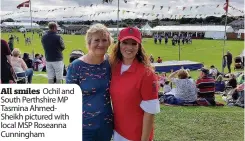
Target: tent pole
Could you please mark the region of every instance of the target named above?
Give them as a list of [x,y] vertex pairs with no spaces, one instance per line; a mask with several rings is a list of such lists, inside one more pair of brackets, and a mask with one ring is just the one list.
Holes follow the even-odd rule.
[[118,0],[118,4],[117,17],[117,38],[119,34],[119,0]]
[[[33,32],[32,29],[33,31],[32,27],[33,29],[32,25],[32,7],[31,0],[30,1],[30,11],[31,25],[31,29],[32,39],[33,41],[33,35],[34,37]],[[34,59],[34,49],[32,44],[32,53]]]
[[[222,73],[224,73],[224,67],[223,66],[224,60],[223,56],[224,58],[224,51],[225,53],[224,49],[225,51],[226,41],[226,33],[227,21],[228,7],[227,5],[226,14],[225,23],[225,27],[224,40],[223,50],[222,57],[223,55],[222,60]],[[228,6],[228,1],[227,4]]]

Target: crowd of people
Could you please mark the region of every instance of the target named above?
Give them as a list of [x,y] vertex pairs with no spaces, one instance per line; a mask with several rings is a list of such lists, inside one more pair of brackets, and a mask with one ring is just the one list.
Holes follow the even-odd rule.
[[[192,42],[192,34],[183,34],[177,35],[179,34],[174,34],[172,38],[172,46],[174,46],[178,44],[179,46],[182,41],[183,46],[186,42],[186,44],[191,44]],[[165,45],[167,45],[168,44],[169,36],[167,33],[165,34],[158,33],[153,35],[154,41],[154,42],[156,45],[158,41],[160,45],[161,43],[162,45],[162,40],[164,37],[165,41]]]
[[[159,85],[162,87],[162,91],[159,92],[159,96],[160,102],[168,104],[177,105],[187,105],[191,104],[196,105],[202,105],[204,106],[211,105],[215,106],[217,104],[215,100],[215,93],[223,94],[223,96],[227,96],[227,93],[232,93],[231,96],[236,103],[239,97],[243,97],[244,91],[240,89],[244,86],[244,74],[243,72],[235,74],[231,73],[225,75],[221,73],[212,65],[209,70],[205,68],[200,69],[200,75],[198,79],[194,80],[191,76],[189,70],[185,70],[183,69],[172,72],[167,78],[166,73],[158,74]],[[244,102],[243,104],[237,106],[243,107]],[[169,86],[171,82],[171,86],[175,86],[175,88]],[[226,102],[230,102],[227,99]],[[228,88],[230,90],[227,92]]]
[[[132,27],[128,27],[120,31],[117,42],[114,46],[110,54],[106,54],[109,47],[114,41],[105,25],[99,24],[94,24],[88,30],[85,37],[86,45],[88,53],[71,62],[67,69],[66,80],[66,84],[77,84],[81,88],[83,96],[83,140],[109,141],[113,138],[114,141],[122,141],[137,140],[146,141],[153,140],[154,129],[154,116],[160,112],[160,102],[175,105],[195,104],[216,106],[215,91],[223,91],[223,88],[216,88],[217,84],[225,84],[225,86],[231,86],[238,94],[238,98],[243,95],[241,88],[244,83],[244,73],[235,76],[231,75],[227,84],[223,82],[224,74],[219,73],[215,66],[211,66],[210,69],[202,68],[198,79],[194,80],[190,74],[190,70],[181,69],[173,72],[168,76],[164,73],[159,76],[151,66],[151,60],[148,58],[142,45],[142,37],[140,31],[136,28]],[[3,83],[14,83],[16,79],[13,72],[25,72],[28,78],[28,83],[32,82],[33,70],[28,67],[36,63],[44,65],[48,76],[48,84],[58,83],[62,83],[64,70],[63,53],[65,49],[65,45],[61,36],[57,34],[57,24],[51,21],[48,26],[49,30],[42,38],[41,42],[46,56],[44,57],[36,53],[34,60],[30,59],[27,53],[20,59],[20,50],[14,47],[12,54],[6,41],[1,40],[1,69],[6,74],[0,78]],[[159,62],[163,62],[159,56]],[[38,70],[42,67],[37,66]],[[240,81],[237,81],[238,76]]]

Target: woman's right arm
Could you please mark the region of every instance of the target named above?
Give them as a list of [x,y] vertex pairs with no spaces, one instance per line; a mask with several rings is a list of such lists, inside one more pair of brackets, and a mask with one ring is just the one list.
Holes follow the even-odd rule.
[[6,55],[8,61],[11,66],[12,66],[11,59],[11,55]]
[[76,74],[80,73],[78,71],[78,66],[77,68],[74,64],[70,64],[68,67],[67,71],[66,80],[66,84],[79,84],[78,78],[80,77]]
[[171,80],[174,76],[175,78],[175,75],[179,72],[177,71],[174,72],[169,75],[169,80]]
[[21,67],[22,67],[25,72],[28,68],[26,64],[23,59],[19,58],[21,59]]

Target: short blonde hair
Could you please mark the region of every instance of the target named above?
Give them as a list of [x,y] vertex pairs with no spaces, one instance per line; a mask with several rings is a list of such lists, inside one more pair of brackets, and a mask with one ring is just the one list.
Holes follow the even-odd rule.
[[182,69],[181,68],[178,72],[178,78],[180,79],[184,79],[188,78],[188,72],[186,70]]
[[18,48],[14,48],[12,52],[12,54],[14,57],[18,57],[21,53],[19,49]]
[[108,34],[109,46],[111,45],[113,40],[108,29],[105,25],[101,24],[97,23],[99,24],[95,24],[90,27],[87,31],[85,38],[86,42],[86,46],[88,47],[91,42],[92,37],[94,34],[101,33],[105,35],[106,37]]

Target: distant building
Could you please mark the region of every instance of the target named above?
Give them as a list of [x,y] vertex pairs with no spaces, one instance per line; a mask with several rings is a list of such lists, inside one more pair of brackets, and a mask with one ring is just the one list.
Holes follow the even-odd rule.
[[88,25],[72,25],[74,24],[67,25],[65,24],[61,26],[64,31],[64,34],[86,34],[86,33],[90,26]]
[[240,18],[240,19],[232,21],[232,22],[227,25],[232,26],[232,28],[236,31],[240,29],[244,29],[244,18]]

